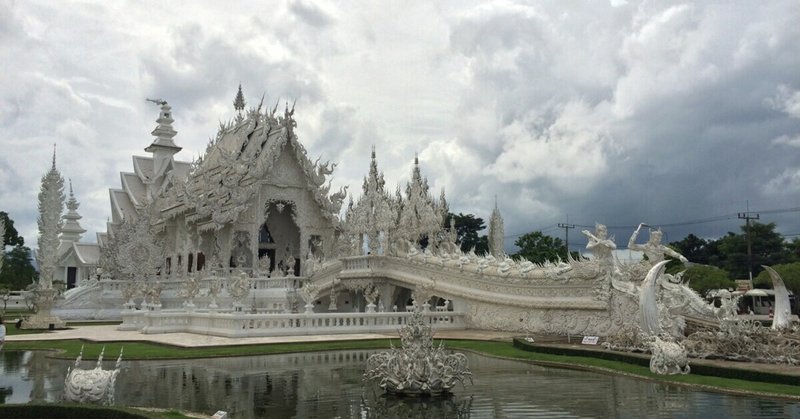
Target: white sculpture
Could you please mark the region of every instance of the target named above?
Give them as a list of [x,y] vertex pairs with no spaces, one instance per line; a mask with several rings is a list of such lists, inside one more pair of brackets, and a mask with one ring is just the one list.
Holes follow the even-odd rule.
[[791,311],[789,295],[788,291],[780,275],[771,267],[762,265],[771,277],[775,294],[775,304],[773,314],[773,319],[771,328],[774,330],[784,330],[791,327]]
[[657,281],[664,272],[665,266],[668,262],[663,260],[654,265],[648,273],[641,287],[639,297],[640,319],[640,326],[643,333],[647,335],[656,336],[662,333],[657,296],[658,285]]
[[208,293],[211,297],[211,301],[209,304],[209,309],[214,309],[218,308],[217,302],[217,298],[222,288],[222,282],[220,278],[216,275],[211,278],[209,284]]
[[299,291],[299,295],[305,303],[305,313],[313,313],[314,303],[320,291],[318,287],[314,284],[310,282],[306,282],[303,286]]
[[368,359],[364,376],[366,380],[377,381],[379,386],[390,394],[421,396],[445,396],[459,383],[463,384],[465,379],[471,379],[467,358],[462,353],[446,353],[443,344],[434,347],[431,328],[419,311],[415,311],[407,324],[400,329],[401,348],[392,347],[389,351],[371,355]]
[[658,336],[653,336],[650,345],[651,352],[650,365],[650,371],[657,374],[663,375],[686,374],[690,373],[690,367],[688,362],[687,351],[680,343],[673,341],[668,338],[663,340]]
[[636,240],[641,229],[645,224],[641,222],[630,238],[628,244],[628,249],[636,251],[642,251],[651,265],[655,265],[659,262],[664,260],[665,255],[678,259],[684,264],[688,262],[686,258],[665,245],[661,244],[662,237],[663,233],[659,230],[650,229],[650,236],[648,240],[645,244],[637,244]]
[[150,310],[157,310],[161,308],[161,303],[160,298],[163,288],[159,280],[148,284],[144,284],[144,288],[145,302]]
[[35,291],[37,313],[23,322],[22,328],[29,329],[45,329],[50,327],[61,328],[65,327],[65,322],[56,316],[51,314],[51,310],[60,293],[53,286],[53,278],[58,261],[59,236],[63,222],[62,215],[65,197],[64,192],[64,180],[56,168],[56,156],[54,147],[51,169],[42,178],[40,191],[38,196],[39,202],[39,212],[38,225],[39,231],[37,259],[40,271],[39,278]]
[[608,237],[607,227],[605,225],[597,223],[595,226],[595,230],[594,234],[585,229],[581,232],[589,239],[586,247],[592,254],[594,258],[600,261],[601,265],[606,268],[611,272],[613,269],[614,264],[613,251],[617,248],[612,238]]
[[495,196],[495,205],[490,218],[488,239],[489,251],[492,256],[499,258],[503,256],[505,252],[504,249],[504,226],[503,219],[500,213],[497,205],[497,201]]
[[95,368],[87,370],[80,369],[83,350],[83,346],[74,364],[74,368],[68,369],[64,389],[64,399],[71,402],[109,405],[113,404],[114,398],[114,390],[116,378],[120,371],[122,356],[122,348],[113,370],[102,370],[102,362],[105,346],[101,351]]
[[193,300],[200,292],[200,280],[194,275],[190,275],[186,277],[183,283],[183,288],[180,293],[180,296],[185,299],[184,307],[191,309],[195,307]]
[[245,301],[249,295],[252,287],[252,279],[248,277],[247,273],[241,272],[237,275],[232,275],[227,289],[229,294],[234,299],[234,307],[237,311],[241,311]]

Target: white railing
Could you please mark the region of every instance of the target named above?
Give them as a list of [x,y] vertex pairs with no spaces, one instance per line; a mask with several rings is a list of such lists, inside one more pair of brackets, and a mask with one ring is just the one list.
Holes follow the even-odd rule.
[[[267,277],[259,277],[253,278],[253,282],[252,289],[284,289],[301,288],[307,279],[306,277],[295,276],[293,277],[277,277],[273,278]],[[103,292],[121,292],[126,285],[131,281],[129,280],[101,280],[100,282]],[[180,278],[172,278],[161,280],[157,278],[163,290],[178,290],[184,287],[185,280]],[[200,288],[208,288],[213,277],[204,277],[200,282]],[[223,290],[225,289],[229,278],[220,277]]]
[[370,268],[370,260],[373,256],[354,256],[352,257],[347,257],[342,259],[343,265],[343,270],[366,270]]
[[[141,311],[124,311],[120,330],[139,330],[146,334],[184,332],[227,337],[254,337],[362,333],[394,333],[402,326],[406,324],[412,313],[408,312],[342,313],[276,313],[258,314],[211,312],[204,310],[191,311],[175,310]],[[438,330],[465,329],[465,314],[458,312],[429,312],[422,312],[431,326]]]

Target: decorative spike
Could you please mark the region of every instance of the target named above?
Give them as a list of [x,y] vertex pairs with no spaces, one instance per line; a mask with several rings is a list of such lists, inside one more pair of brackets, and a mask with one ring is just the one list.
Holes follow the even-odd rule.
[[82,345],[78,356],[74,364],[76,369],[77,368],[80,366],[82,360],[82,356],[84,348],[84,345]]
[[258,106],[256,113],[260,113],[260,111],[262,107],[264,100],[266,92],[265,91],[262,95],[262,97]]
[[52,166],[52,170],[56,170],[56,143],[54,143],[53,147]]
[[105,346],[103,346],[100,354],[97,361],[96,369],[101,369],[101,366],[104,354],[105,348]]
[[121,347],[119,355],[115,365],[116,370],[117,369],[119,369],[121,364],[124,347]]

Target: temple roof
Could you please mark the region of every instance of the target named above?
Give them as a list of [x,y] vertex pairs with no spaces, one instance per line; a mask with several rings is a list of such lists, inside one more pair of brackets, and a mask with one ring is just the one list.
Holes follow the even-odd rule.
[[287,149],[299,166],[303,175],[298,185],[308,189],[326,217],[332,220],[337,219],[338,209],[327,195],[328,189],[324,187],[326,176],[333,172],[333,167],[326,163],[321,165],[311,162],[304,148],[293,131],[295,124],[292,110],[287,107],[283,116],[275,117],[275,109],[269,114],[252,109],[242,118],[237,118],[227,123],[222,123],[216,137],[209,145],[204,156],[196,162],[183,191],[178,199],[185,211],[194,212],[188,219],[198,221],[212,219],[217,226],[236,220],[239,214],[244,211],[260,186],[274,180],[273,169],[281,154]]
[[100,256],[100,245],[92,243],[79,243],[73,242],[65,245],[63,249],[60,249],[59,255],[59,265],[63,266],[67,266],[68,259],[73,255],[80,266],[95,266],[98,264]]

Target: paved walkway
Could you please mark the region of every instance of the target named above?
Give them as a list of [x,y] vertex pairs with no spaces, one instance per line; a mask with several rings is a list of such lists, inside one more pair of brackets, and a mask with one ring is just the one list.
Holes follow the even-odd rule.
[[[386,334],[374,333],[354,334],[316,335],[292,336],[232,338],[186,333],[144,334],[137,331],[117,331],[117,325],[101,325],[99,326],[75,326],[69,329],[59,330],[49,332],[6,336],[6,342],[57,340],[82,339],[95,342],[125,341],[134,342],[150,342],[181,347],[211,347],[222,346],[279,343],[314,342],[354,340],[385,339],[398,339],[398,335],[394,333]],[[472,330],[460,330],[458,331],[437,331],[433,337],[440,339],[501,340],[511,342],[514,333]]]

